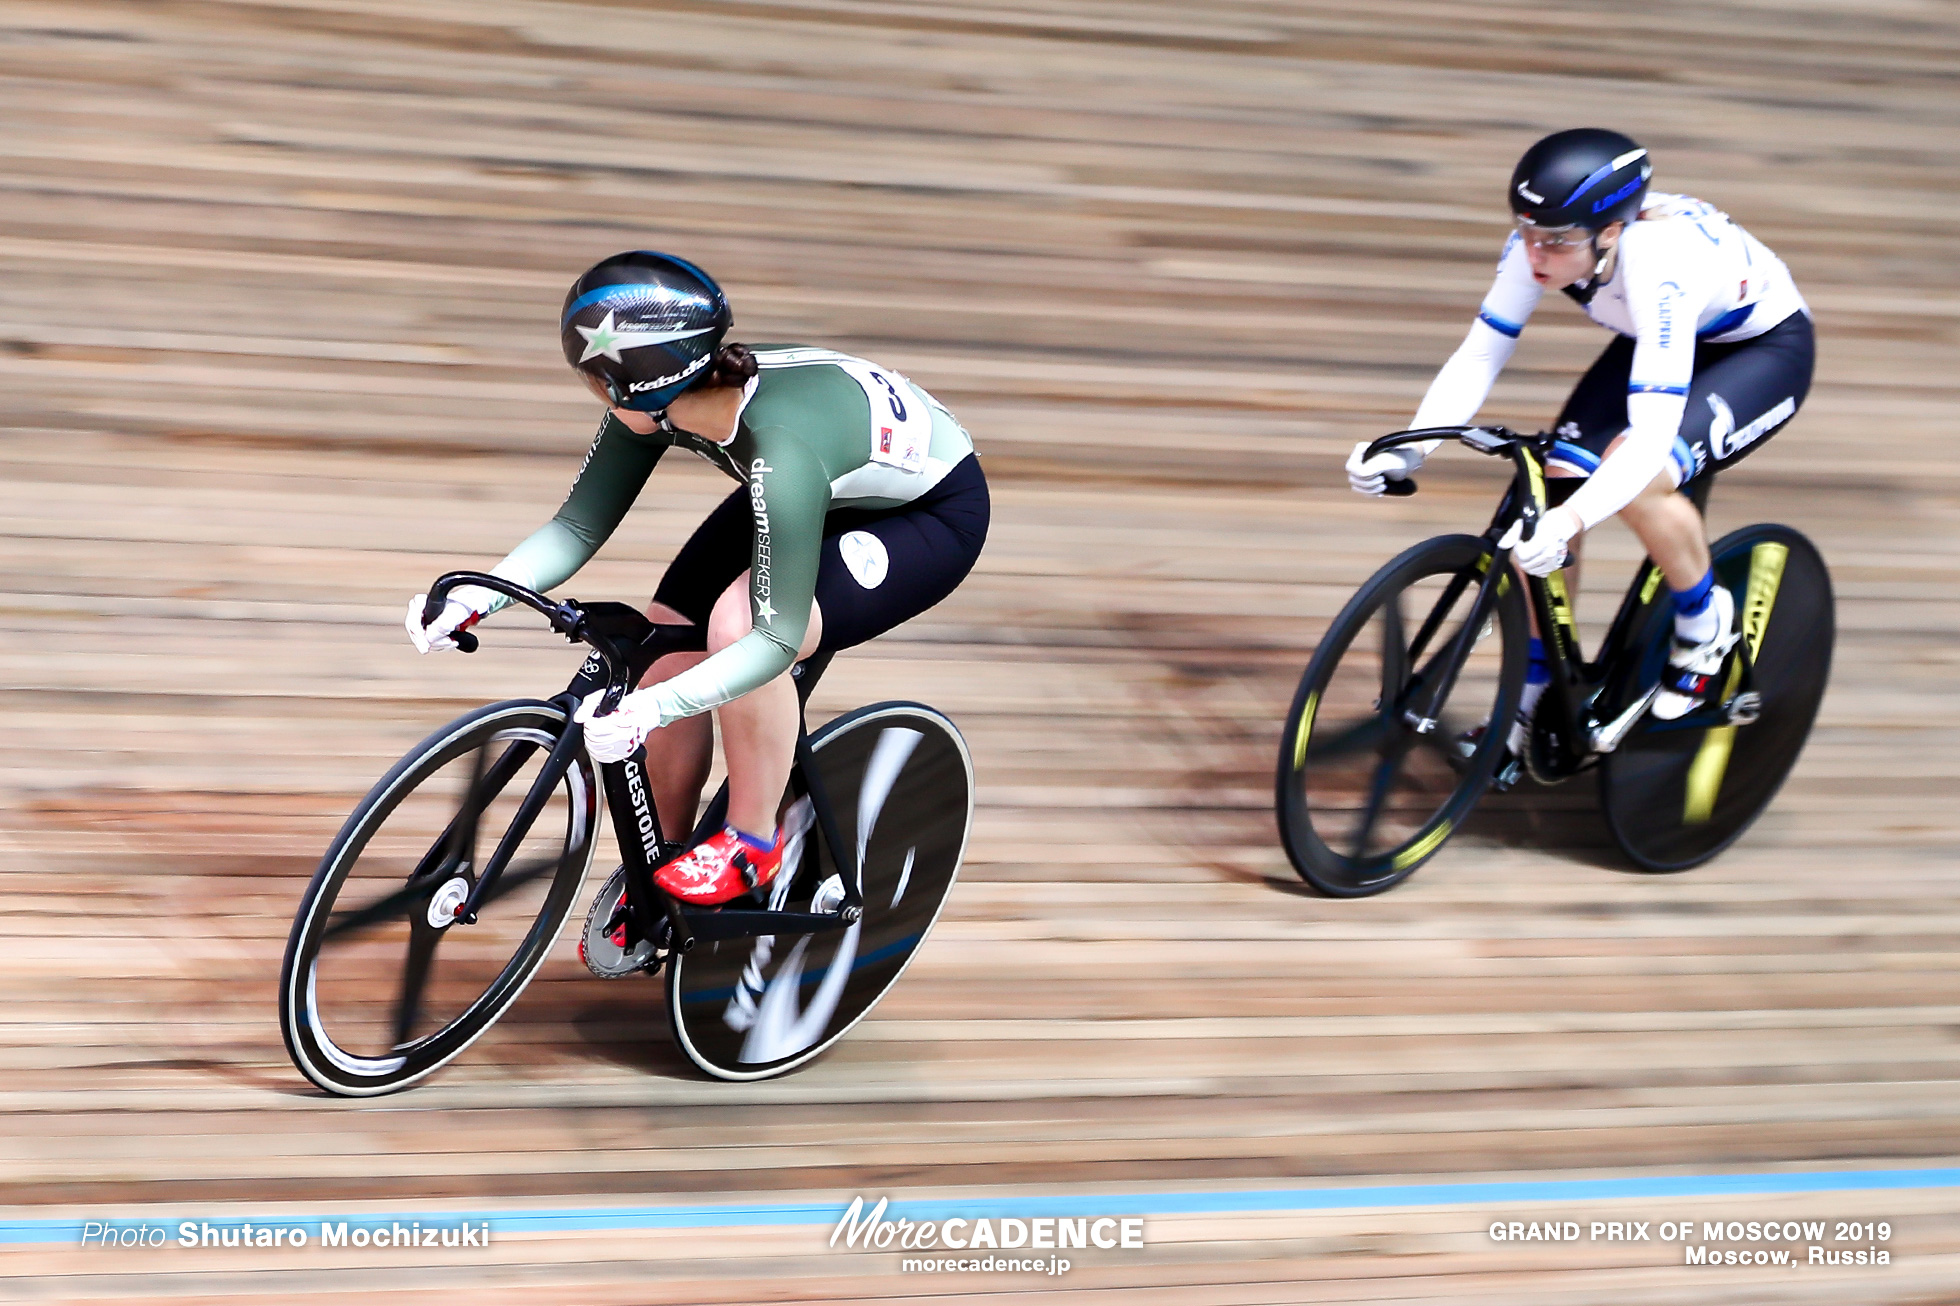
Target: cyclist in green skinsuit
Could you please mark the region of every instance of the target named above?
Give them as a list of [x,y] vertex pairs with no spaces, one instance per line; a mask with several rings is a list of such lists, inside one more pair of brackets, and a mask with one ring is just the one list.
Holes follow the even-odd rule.
[[[664,657],[612,715],[594,718],[595,695],[581,711],[591,751],[602,762],[625,757],[645,742],[656,803],[668,829],[690,826],[712,756],[711,710],[721,717],[730,777],[729,827],[660,871],[661,887],[691,902],[719,903],[770,881],[781,863],[777,812],[789,770],[801,708],[786,672],[798,659],[859,644],[939,602],[965,578],[985,540],[988,516],[987,487],[968,435],[943,405],[895,372],[834,351],[790,345],[748,347],[722,343],[730,315],[720,291],[699,268],[664,255],[636,251],[604,261],[574,283],[561,321],[567,358],[610,407],[563,508],[492,570],[538,591],[561,585],[591,557],[619,524],[668,447],[696,452],[741,483],[683,546],[656,593],[650,617],[707,625],[708,653]],[[413,603],[407,626],[419,648],[454,647],[448,636],[504,605],[500,595],[465,588],[426,629]]]

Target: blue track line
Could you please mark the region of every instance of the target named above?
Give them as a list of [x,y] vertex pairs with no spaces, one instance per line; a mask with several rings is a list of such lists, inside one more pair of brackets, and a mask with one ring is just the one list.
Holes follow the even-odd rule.
[[[1840,1193],[1860,1191],[1960,1188],[1960,1167],[1883,1170],[1778,1172],[1581,1179],[1059,1196],[1023,1196],[892,1202],[885,1218],[936,1222],[951,1218],[1162,1216],[1221,1213],[1297,1213],[1364,1208],[1429,1207]],[[228,1229],[242,1224],[315,1227],[323,1221],[372,1228],[419,1220],[426,1224],[489,1223],[493,1235],[550,1232],[602,1232],[644,1229],[758,1226],[833,1226],[844,1215],[845,1202],[684,1207],[594,1207],[490,1211],[426,1210],[211,1218],[180,1210],[146,1219],[171,1231],[186,1219]],[[79,1243],[84,1221],[70,1219],[0,1220],[0,1244]],[[143,1217],[116,1216],[103,1221],[117,1228],[146,1223]],[[868,1206],[883,1194],[865,1192]]]

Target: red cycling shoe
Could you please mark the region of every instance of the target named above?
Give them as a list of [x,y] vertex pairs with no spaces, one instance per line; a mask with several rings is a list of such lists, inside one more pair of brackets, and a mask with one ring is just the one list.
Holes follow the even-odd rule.
[[752,847],[730,826],[724,829],[661,868],[654,876],[656,884],[671,896],[693,905],[718,905],[771,882],[780,869],[784,846],[782,834],[778,833],[774,847],[765,853]]

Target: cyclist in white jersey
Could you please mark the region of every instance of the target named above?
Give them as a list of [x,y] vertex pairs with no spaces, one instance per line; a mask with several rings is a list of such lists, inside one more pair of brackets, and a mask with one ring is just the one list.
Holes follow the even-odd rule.
[[[1575,388],[1558,418],[1547,513],[1529,541],[1514,527],[1505,541],[1521,569],[1542,577],[1574,558],[1581,533],[1618,513],[1632,527],[1674,592],[1675,642],[1652,713],[1675,719],[1702,703],[1737,638],[1734,595],[1714,582],[1705,524],[1685,492],[1696,478],[1739,462],[1788,421],[1806,397],[1815,358],[1809,311],[1782,260],[1723,213],[1696,198],[1648,191],[1648,153],[1623,134],[1597,129],[1575,129],[1548,136],[1528,150],[1513,173],[1510,198],[1517,226],[1503,249],[1496,278],[1468,335],[1430,385],[1411,427],[1458,425],[1473,420],[1545,290],[1557,289],[1581,305],[1591,320],[1618,333]],[[1381,495],[1384,480],[1410,476],[1436,444],[1403,447],[1367,459],[1363,441],[1347,461],[1351,486],[1362,494]],[[1539,639],[1533,639],[1525,698],[1509,740],[1515,753],[1547,678]]]

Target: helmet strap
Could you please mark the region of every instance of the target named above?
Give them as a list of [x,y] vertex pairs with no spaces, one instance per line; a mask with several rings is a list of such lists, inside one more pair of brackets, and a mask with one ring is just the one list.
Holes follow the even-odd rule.
[[699,433],[679,426],[673,422],[666,408],[655,414],[656,432],[671,436],[688,436],[698,440],[706,440],[710,443],[721,443]]
[[1610,266],[1614,263],[1618,248],[1617,242],[1603,253],[1599,250],[1596,231],[1590,231],[1589,238],[1595,261],[1591,276],[1592,280],[1596,282],[1610,276]]

